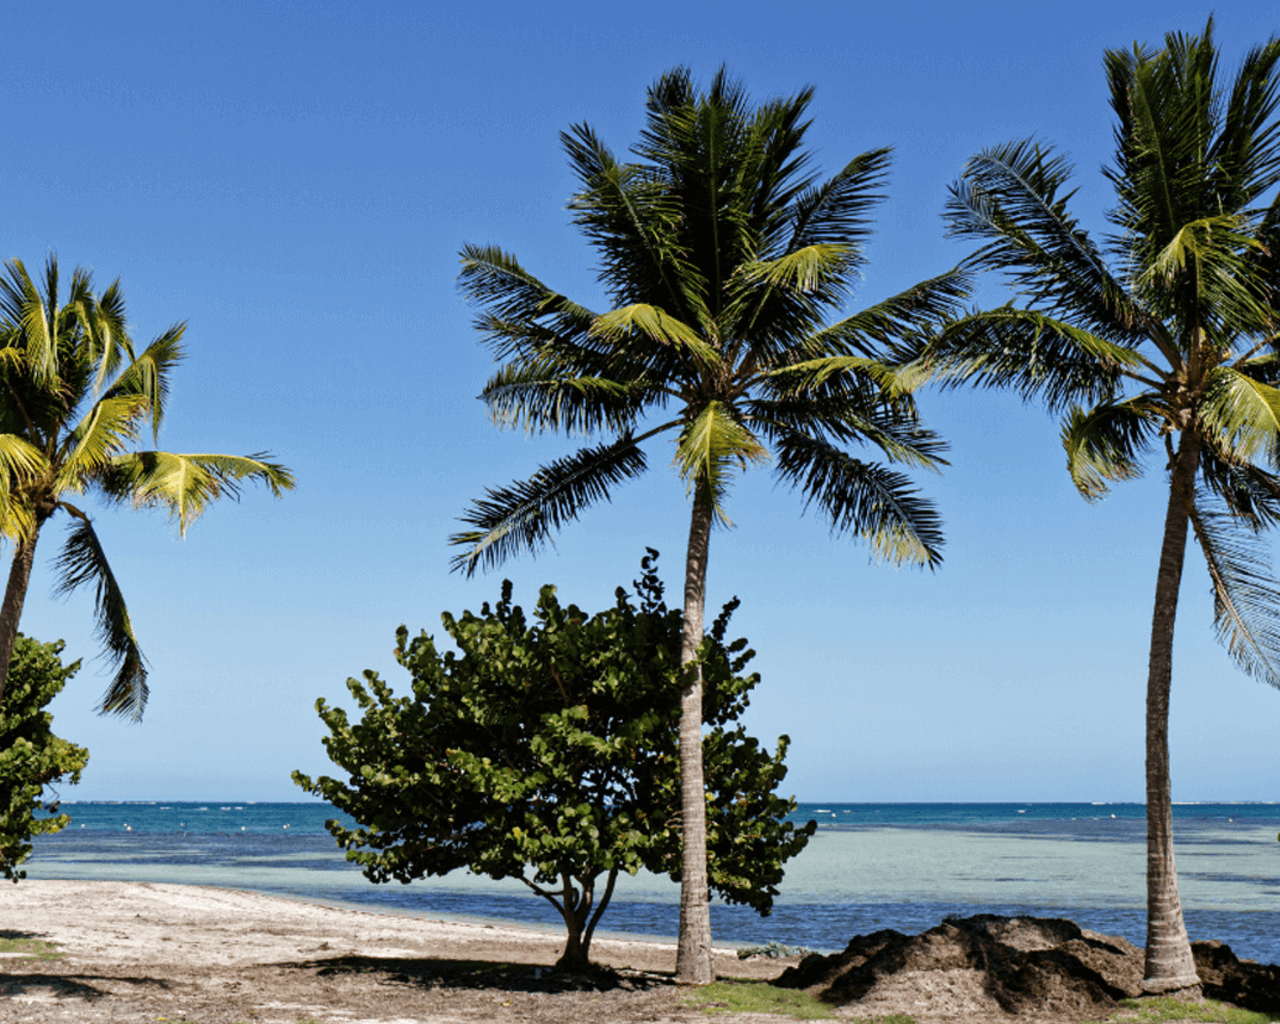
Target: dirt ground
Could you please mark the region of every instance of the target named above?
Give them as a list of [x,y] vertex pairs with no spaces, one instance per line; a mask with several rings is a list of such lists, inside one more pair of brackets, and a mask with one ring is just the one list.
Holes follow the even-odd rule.
[[[43,939],[56,943],[66,956],[46,961],[11,955],[0,962],[0,1021],[29,1022],[244,1024],[450,1024],[479,1021],[630,1022],[724,1021],[733,1024],[781,1020],[775,1016],[721,1013],[709,1018],[697,1005],[697,991],[673,984],[674,944],[596,939],[592,959],[615,969],[598,979],[569,977],[550,971],[562,944],[555,933],[333,908],[252,893],[195,886],[116,882],[28,881],[0,886],[0,935]],[[876,1005],[874,1014],[911,1013],[920,1024],[1061,1023],[1053,1017],[976,1014],[961,998],[948,1010],[944,993],[936,993],[932,1007]],[[717,952],[718,971],[725,977],[773,979],[795,960],[740,960],[728,949]],[[856,1007],[841,1007],[841,1016],[860,1017]]]

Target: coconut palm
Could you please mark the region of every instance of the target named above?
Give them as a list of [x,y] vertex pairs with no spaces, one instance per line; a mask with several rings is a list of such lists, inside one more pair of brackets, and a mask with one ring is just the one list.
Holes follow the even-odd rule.
[[705,857],[705,804],[700,727],[702,692],[697,660],[703,629],[707,558],[713,522],[728,523],[724,501],[735,473],[772,458],[776,473],[840,531],[866,539],[875,553],[891,561],[936,566],[942,541],[939,517],[902,472],[849,453],[849,447],[871,447],[892,463],[931,470],[941,462],[941,440],[921,426],[909,391],[877,357],[882,343],[903,343],[953,313],[965,293],[963,276],[949,273],[830,324],[823,319],[842,305],[865,262],[862,245],[890,160],[885,148],[863,153],[827,182],[812,174],[803,145],[811,90],[756,106],[722,68],[704,93],[696,90],[686,69],[663,75],[648,91],[647,121],[631,162],[620,162],[587,124],[560,136],[582,186],[570,203],[575,222],[595,249],[610,308],[598,313],[553,290],[498,247],[466,247],[462,253],[461,289],[481,310],[476,325],[501,365],[481,395],[498,426],[600,439],[475,502],[462,518],[471,528],[450,538],[460,548],[453,567],[470,574],[523,551],[537,552],[555,531],[647,469],[645,443],[666,433],[675,435],[675,464],[691,497],[691,522],[685,567],[681,757],[683,860],[678,976],[692,984],[712,981]]
[[261,480],[277,495],[294,485],[290,472],[261,453],[248,457],[130,450],[148,423],[155,438],[163,422],[172,370],[181,359],[184,324],[175,324],[137,354],[126,329],[125,306],[118,280],[99,295],[93,292],[91,273],[74,270],[65,302],[59,305],[60,274],[56,258],[49,257],[40,286],[19,260],[6,261],[0,281],[0,533],[16,545],[0,616],[0,695],[28,588],[37,543],[46,524],[61,511],[73,520],[57,564],[62,593],[87,585],[94,588],[99,636],[115,671],[100,710],[140,718],[148,696],[147,671],[121,591],[87,512],[76,502],[91,490],[109,502],[168,508],[181,533],[218,497],[237,497],[242,481]]
[[1163,452],[1169,483],[1150,644],[1147,708],[1148,921],[1145,986],[1149,992],[1198,991],[1199,982],[1179,903],[1173,848],[1167,730],[1175,614],[1189,528],[1205,558],[1215,597],[1215,627],[1241,668],[1272,685],[1280,685],[1280,599],[1258,534],[1280,517],[1280,478],[1276,475],[1280,420],[1280,352],[1275,297],[1280,278],[1280,201],[1269,195],[1280,178],[1280,141],[1276,118],[1278,42],[1252,49],[1230,82],[1219,72],[1211,20],[1202,36],[1169,34],[1162,50],[1108,51],[1105,63],[1117,123],[1115,164],[1105,171],[1118,200],[1108,217],[1116,232],[1097,245],[1069,212],[1069,163],[1047,146],[1028,140],[988,149],[972,159],[951,191],[947,212],[951,234],[983,242],[971,265],[1004,273],[1020,295],[1018,303],[960,318],[929,348],[925,362],[948,383],[1011,388],[1061,414],[1068,469],[1080,493],[1092,502],[1113,483],[1140,475],[1145,455]]

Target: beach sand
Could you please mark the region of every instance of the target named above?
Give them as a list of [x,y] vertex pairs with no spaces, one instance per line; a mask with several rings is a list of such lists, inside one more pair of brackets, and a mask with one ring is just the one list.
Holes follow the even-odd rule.
[[[697,990],[674,985],[675,943],[596,938],[592,959],[615,970],[605,980],[569,977],[548,970],[560,954],[563,938],[556,932],[338,908],[243,891],[191,885],[65,880],[31,880],[0,886],[0,936],[49,940],[66,955],[48,961],[9,954],[0,959],[0,1022],[129,1022],[133,1024],[300,1024],[460,1024],[464,1022],[692,1022],[712,1019],[737,1024],[778,1024],[785,1017],[721,1012],[710,1018]],[[843,1019],[909,1013],[920,1024],[1078,1024],[1082,1018],[988,1013],[967,971],[910,978],[870,1009],[852,1004],[835,1009]],[[717,970],[722,977],[772,979],[797,960],[738,959],[734,949],[717,950]]]
[[[338,1024],[480,1021],[681,1021],[707,1018],[682,1004],[689,993],[672,984],[675,944],[595,938],[592,959],[620,970],[619,986],[604,990],[567,982],[535,967],[551,967],[561,952],[563,937],[555,932],[340,909],[255,893],[198,886],[125,882],[29,880],[0,885],[0,935],[51,940],[66,954],[62,960],[44,961],[9,956],[0,961],[0,1020],[44,1022],[192,1022],[196,1024],[315,1021]],[[773,978],[792,961],[738,961],[735,950],[718,950],[718,971],[737,977]]]

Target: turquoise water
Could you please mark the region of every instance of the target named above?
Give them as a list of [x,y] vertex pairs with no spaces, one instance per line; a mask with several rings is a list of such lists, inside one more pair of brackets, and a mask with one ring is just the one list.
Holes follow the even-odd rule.
[[[819,830],[804,853],[791,862],[772,916],[762,919],[746,908],[712,905],[715,940],[735,946],[778,940],[825,950],[842,948],[852,935],[889,927],[912,933],[934,926],[948,914],[996,913],[1070,917],[1089,929],[1123,935],[1141,946],[1145,935],[1145,808],[1132,804],[802,804],[794,818],[819,821]],[[372,885],[348,862],[323,828],[326,818],[342,816],[325,804],[67,804],[73,824],[58,835],[37,838],[28,877],[174,882],[232,887],[356,907],[437,917],[498,919],[559,929],[553,910],[514,880],[498,882],[461,872],[408,884]],[[1191,937],[1225,940],[1241,956],[1280,964],[1280,806],[1266,803],[1175,806],[1175,836],[1182,900]],[[643,874],[622,879],[601,928],[616,933],[674,936],[679,888],[666,878]]]

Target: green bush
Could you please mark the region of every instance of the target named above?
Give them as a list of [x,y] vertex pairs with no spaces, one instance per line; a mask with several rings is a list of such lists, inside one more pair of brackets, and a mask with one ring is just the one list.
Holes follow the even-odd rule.
[[[348,773],[347,781],[293,773],[294,782],[350,814],[361,826],[349,830],[331,820],[329,830],[371,881],[408,880],[462,868],[497,879],[516,878],[558,908],[569,934],[562,965],[586,966],[590,940],[622,870],[634,874],[642,868],[680,878],[678,746],[681,612],[665,607],[651,550],[636,585],[640,607],[619,587],[614,607],[593,616],[559,602],[554,586],[543,587],[531,621],[511,601],[511,584],[505,581],[498,606],[441,620],[461,654],[439,651],[425,632],[411,641],[402,625],[395,657],[413,676],[413,696],[397,698],[374,671],[347,683],[364,716],[353,725],[343,709],[315,705],[331,734],[323,740],[330,759]],[[760,677],[740,674],[752,655],[744,640],[724,643],[734,601],[719,616],[701,647],[710,890],[768,915],[787,859],[802,850],[816,825],[796,828],[783,820],[797,805],[773,792],[784,778],[785,735],[772,756],[735,724]],[[596,882],[602,874],[606,880],[598,902]]]
[[[26,875],[17,866],[31,853],[31,836],[58,832],[71,821],[66,814],[58,815],[58,801],[44,803],[45,788],[59,781],[77,783],[89,757],[88,751],[51,733],[52,715],[43,709],[79,669],[80,661],[64,666],[59,658],[64,646],[61,641],[43,644],[19,634],[11,657],[4,694],[0,704],[0,871],[15,882]],[[42,809],[51,816],[35,817]]]

